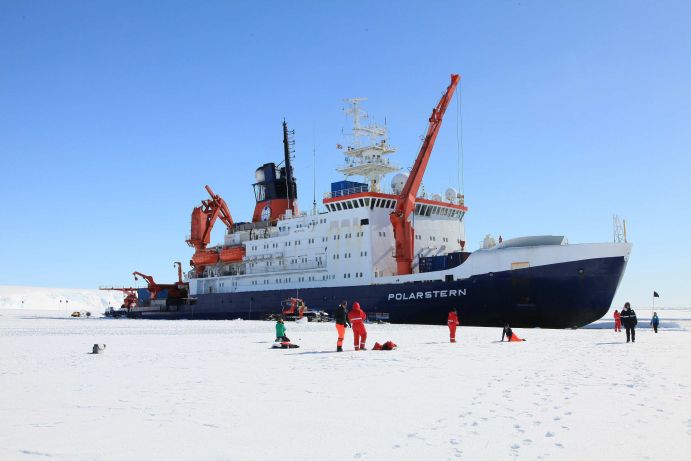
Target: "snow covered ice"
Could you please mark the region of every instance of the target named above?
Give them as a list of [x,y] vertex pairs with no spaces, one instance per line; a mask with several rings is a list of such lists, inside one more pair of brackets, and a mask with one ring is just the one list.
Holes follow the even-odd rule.
[[[0,309],[0,460],[53,458],[58,459],[330,460],[563,459],[687,459],[691,445],[691,369],[689,365],[691,310],[661,310],[662,327],[657,335],[647,328],[646,313],[640,310],[636,344],[626,344],[624,334],[611,331],[611,316],[583,330],[515,329],[527,342],[500,344],[501,328],[459,327],[456,344],[450,344],[444,318],[438,326],[368,325],[368,346],[391,339],[399,345],[398,351],[353,351],[351,330],[347,330],[344,353],[335,353],[336,333],[333,323],[287,323],[287,334],[300,349],[272,350],[274,323],[257,321],[160,321],[70,318],[63,311]],[[108,345],[103,354],[89,354],[95,343]]]

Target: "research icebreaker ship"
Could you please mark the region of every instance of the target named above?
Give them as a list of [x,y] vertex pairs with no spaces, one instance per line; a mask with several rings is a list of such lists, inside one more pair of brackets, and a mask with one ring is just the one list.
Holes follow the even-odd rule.
[[[444,114],[460,78],[452,74],[451,82],[430,117],[428,129],[412,170],[405,174],[388,159],[396,151],[388,142],[386,129],[363,122],[362,99],[347,99],[353,123],[351,146],[340,146],[346,163],[338,170],[346,179],[335,182],[324,196],[321,211],[302,212],[298,211],[297,186],[291,165],[292,137],[284,122],[284,159],[281,166],[270,162],[256,169],[254,187],[256,205],[251,222],[234,223],[226,202],[207,186],[210,197],[193,210],[188,244],[195,249],[187,281],[174,284],[184,296],[140,296],[137,305],[128,306],[130,317],[157,319],[263,319],[280,311],[281,301],[291,297],[301,297],[310,308],[332,311],[341,300],[358,301],[372,320],[405,323],[444,324],[449,308],[457,307],[462,325],[499,326],[505,323],[522,327],[568,328],[583,326],[600,318],[608,311],[625,269],[631,248],[629,243],[570,244],[562,236],[531,236],[495,242],[487,237],[481,250],[465,252],[464,218],[467,211],[463,196],[450,187],[443,196],[417,194]],[[210,230],[218,218],[228,227],[222,244],[210,247]],[[382,190],[386,175],[393,174],[388,190]]]

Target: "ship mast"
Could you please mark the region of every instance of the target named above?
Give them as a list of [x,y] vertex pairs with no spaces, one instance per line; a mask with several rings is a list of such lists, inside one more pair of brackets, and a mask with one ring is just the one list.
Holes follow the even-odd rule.
[[290,137],[294,132],[288,130],[287,123],[284,119],[283,124],[283,133],[284,155],[284,160],[286,172],[286,185],[288,205],[291,210],[295,213],[295,209],[293,205],[292,188],[293,180],[292,176],[291,155],[293,153],[292,146],[294,142]]
[[347,115],[353,118],[353,126],[351,134],[353,141],[353,145],[346,148],[345,153],[345,166],[336,169],[347,177],[352,176],[361,176],[367,179],[371,191],[381,192],[381,180],[386,174],[399,171],[399,167],[391,164],[386,155],[393,153],[397,150],[388,144],[386,128],[371,124],[365,126],[361,125],[361,119],[369,117],[360,107],[360,103],[367,100],[367,98],[352,98],[343,100],[350,105],[345,111]]

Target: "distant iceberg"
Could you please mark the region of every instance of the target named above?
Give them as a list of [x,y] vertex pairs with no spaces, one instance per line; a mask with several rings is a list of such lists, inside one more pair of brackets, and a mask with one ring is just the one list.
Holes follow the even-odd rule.
[[14,286],[0,286],[0,309],[54,310],[75,311],[89,310],[96,314],[104,311],[109,305],[117,308],[122,304],[123,298],[121,293],[110,291],[102,291],[95,289],[79,289]]

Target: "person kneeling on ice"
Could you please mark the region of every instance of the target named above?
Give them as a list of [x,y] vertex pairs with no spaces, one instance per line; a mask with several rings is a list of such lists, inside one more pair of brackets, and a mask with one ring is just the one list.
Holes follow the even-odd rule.
[[291,343],[289,338],[285,334],[286,330],[283,318],[278,318],[276,325],[276,337],[275,341],[271,347],[273,349],[283,349],[298,348],[299,346]]
[[279,318],[276,323],[276,337],[275,342],[279,343],[282,342],[290,342],[290,339],[285,335],[286,329],[284,324],[284,320],[281,318]]
[[524,341],[526,340],[520,338],[513,332],[508,323],[506,323],[503,329],[501,342],[505,341],[504,340],[505,335],[506,337],[508,342],[515,342]]
[[456,308],[451,308],[449,312],[447,321],[450,333],[450,342],[455,343],[456,341],[455,337],[456,329],[459,324],[459,322]]
[[358,302],[353,302],[353,309],[348,314],[348,319],[352,327],[354,339],[354,347],[356,351],[361,350],[366,350],[365,345],[367,333],[364,323],[366,319],[366,314],[361,308]]

